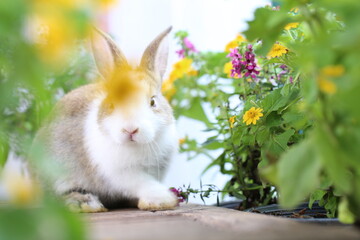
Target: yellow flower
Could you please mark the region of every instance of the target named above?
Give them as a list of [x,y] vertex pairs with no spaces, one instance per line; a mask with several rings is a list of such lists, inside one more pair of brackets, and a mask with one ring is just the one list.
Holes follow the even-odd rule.
[[53,8],[51,7],[62,8],[73,9],[85,4],[89,4],[90,3],[85,0],[33,0],[33,4],[39,6],[37,7],[44,6],[48,9]]
[[339,77],[343,75],[345,71],[345,68],[341,65],[330,65],[321,69],[321,74],[328,77]]
[[237,47],[239,43],[246,41],[247,41],[245,37],[244,37],[240,34],[238,34],[235,39],[228,43],[225,48],[225,52],[230,52],[230,49],[236,48]]
[[84,21],[80,24],[75,24],[79,10],[91,8],[96,9],[90,0],[31,0],[32,3],[30,7],[30,13],[26,21],[26,32],[29,39],[34,45],[41,59],[54,67],[61,68],[61,64],[68,60],[76,46],[76,41],[80,38],[86,37],[90,33],[91,27],[90,21]]
[[162,88],[162,92],[166,98],[170,101],[173,96],[176,92],[176,88],[174,86],[174,81],[180,78],[184,77],[184,75],[193,76],[197,76],[198,72],[192,67],[193,60],[189,58],[184,58],[174,64],[173,67],[172,71],[169,76],[169,78],[163,82]]
[[263,113],[261,113],[263,110],[264,109],[252,107],[250,110],[246,111],[244,115],[243,116],[243,123],[246,123],[246,125],[254,124],[255,125],[257,120],[259,120],[263,115]]
[[321,69],[318,77],[318,81],[319,89],[323,92],[327,94],[332,94],[336,93],[337,89],[336,84],[331,80],[329,78],[339,77],[345,74],[345,68],[341,65],[330,65]]
[[175,94],[176,93],[176,89],[174,85],[172,80],[170,78],[166,80],[165,80],[162,85],[162,92],[165,97],[169,102]]
[[325,78],[319,77],[318,80],[319,89],[323,92],[328,94],[332,94],[336,93],[337,89],[336,85],[330,80]]
[[229,62],[225,64],[223,70],[224,73],[228,75],[226,76],[229,78],[231,78],[231,70],[233,67],[231,62]]
[[299,23],[298,22],[294,22],[292,23],[288,23],[285,27],[284,26],[285,30],[289,30],[293,28],[297,28],[299,25]]
[[197,73],[193,68],[192,66],[193,60],[189,58],[184,58],[182,59],[173,65],[173,69],[171,75],[170,73],[172,79],[175,80],[182,77],[186,74],[193,75],[195,74],[196,75]]
[[298,13],[299,9],[297,8],[293,8],[289,10],[291,11],[290,12]]
[[117,1],[115,0],[98,0],[98,3],[102,9],[106,10],[114,6]]
[[198,75],[198,71],[194,69],[191,69],[190,71],[186,73],[188,76],[197,76]]
[[225,64],[223,70],[224,73],[228,75],[227,76],[228,78],[232,78],[238,79],[239,77],[237,73],[235,73],[234,77],[231,76],[231,71],[233,68],[232,62],[229,62]]
[[41,193],[39,187],[33,182],[28,178],[26,178],[22,175],[20,173],[14,172],[6,172],[3,179],[5,189],[8,193],[9,199],[12,204],[24,206],[30,204],[35,203]]
[[288,51],[289,50],[285,47],[279,44],[274,44],[271,49],[267,55],[268,58],[272,58],[279,57],[287,53]]
[[186,139],[184,138],[180,138],[179,141],[179,145],[183,145],[186,141]]
[[192,69],[191,63],[192,65],[193,60],[189,58],[184,58],[180,60],[173,65],[173,68],[182,72],[186,72],[190,71],[191,67]]
[[37,35],[34,41],[40,55],[44,62],[57,64],[64,61],[69,51],[74,47],[76,34],[74,30],[69,26],[70,22],[63,16],[58,15],[54,14],[40,14],[42,15],[33,16],[30,20],[31,28],[35,30]]
[[235,127],[234,126],[235,121],[236,123],[236,116],[231,116],[233,117],[230,117],[228,121],[229,121],[230,127],[231,128]]

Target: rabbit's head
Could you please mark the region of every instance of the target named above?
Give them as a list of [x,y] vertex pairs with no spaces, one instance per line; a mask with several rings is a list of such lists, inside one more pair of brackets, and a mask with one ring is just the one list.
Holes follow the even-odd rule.
[[128,64],[125,57],[109,36],[99,30],[95,30],[92,39],[92,46],[96,64],[100,73],[104,79],[99,85],[103,94],[99,107],[97,117],[99,128],[103,133],[111,138],[115,143],[122,144],[147,144],[157,140],[155,139],[168,131],[169,126],[173,125],[174,121],[172,110],[166,99],[162,96],[161,91],[162,77],[165,71],[166,67],[168,51],[167,36],[171,29],[170,27],[154,39],[146,49],[141,60],[140,66],[134,68]]

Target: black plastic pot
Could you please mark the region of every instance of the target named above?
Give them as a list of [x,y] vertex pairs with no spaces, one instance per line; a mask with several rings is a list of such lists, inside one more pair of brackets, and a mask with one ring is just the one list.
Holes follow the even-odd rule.
[[[315,223],[330,225],[342,225],[337,218],[327,218],[326,214],[326,210],[315,202],[310,210],[309,206],[308,208],[308,203],[301,203],[298,207],[291,209],[286,209],[282,208],[277,204],[273,204],[254,208],[246,209],[245,212],[250,212],[275,216],[283,217],[293,219],[300,222]],[[240,205],[241,201],[234,201],[228,202],[220,203],[219,207],[223,207],[238,210]]]

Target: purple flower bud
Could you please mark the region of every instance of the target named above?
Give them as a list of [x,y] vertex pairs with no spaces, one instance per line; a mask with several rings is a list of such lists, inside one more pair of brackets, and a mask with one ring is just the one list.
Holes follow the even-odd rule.
[[177,51],[176,52],[180,58],[184,58],[185,56],[185,50],[183,49],[181,49]]
[[283,64],[279,67],[284,70],[288,68],[285,64]]

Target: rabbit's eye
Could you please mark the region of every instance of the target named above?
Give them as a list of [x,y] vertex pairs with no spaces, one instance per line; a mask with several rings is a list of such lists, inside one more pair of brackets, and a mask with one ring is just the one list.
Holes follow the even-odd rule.
[[156,106],[155,97],[152,97],[150,103],[151,107],[155,107]]

